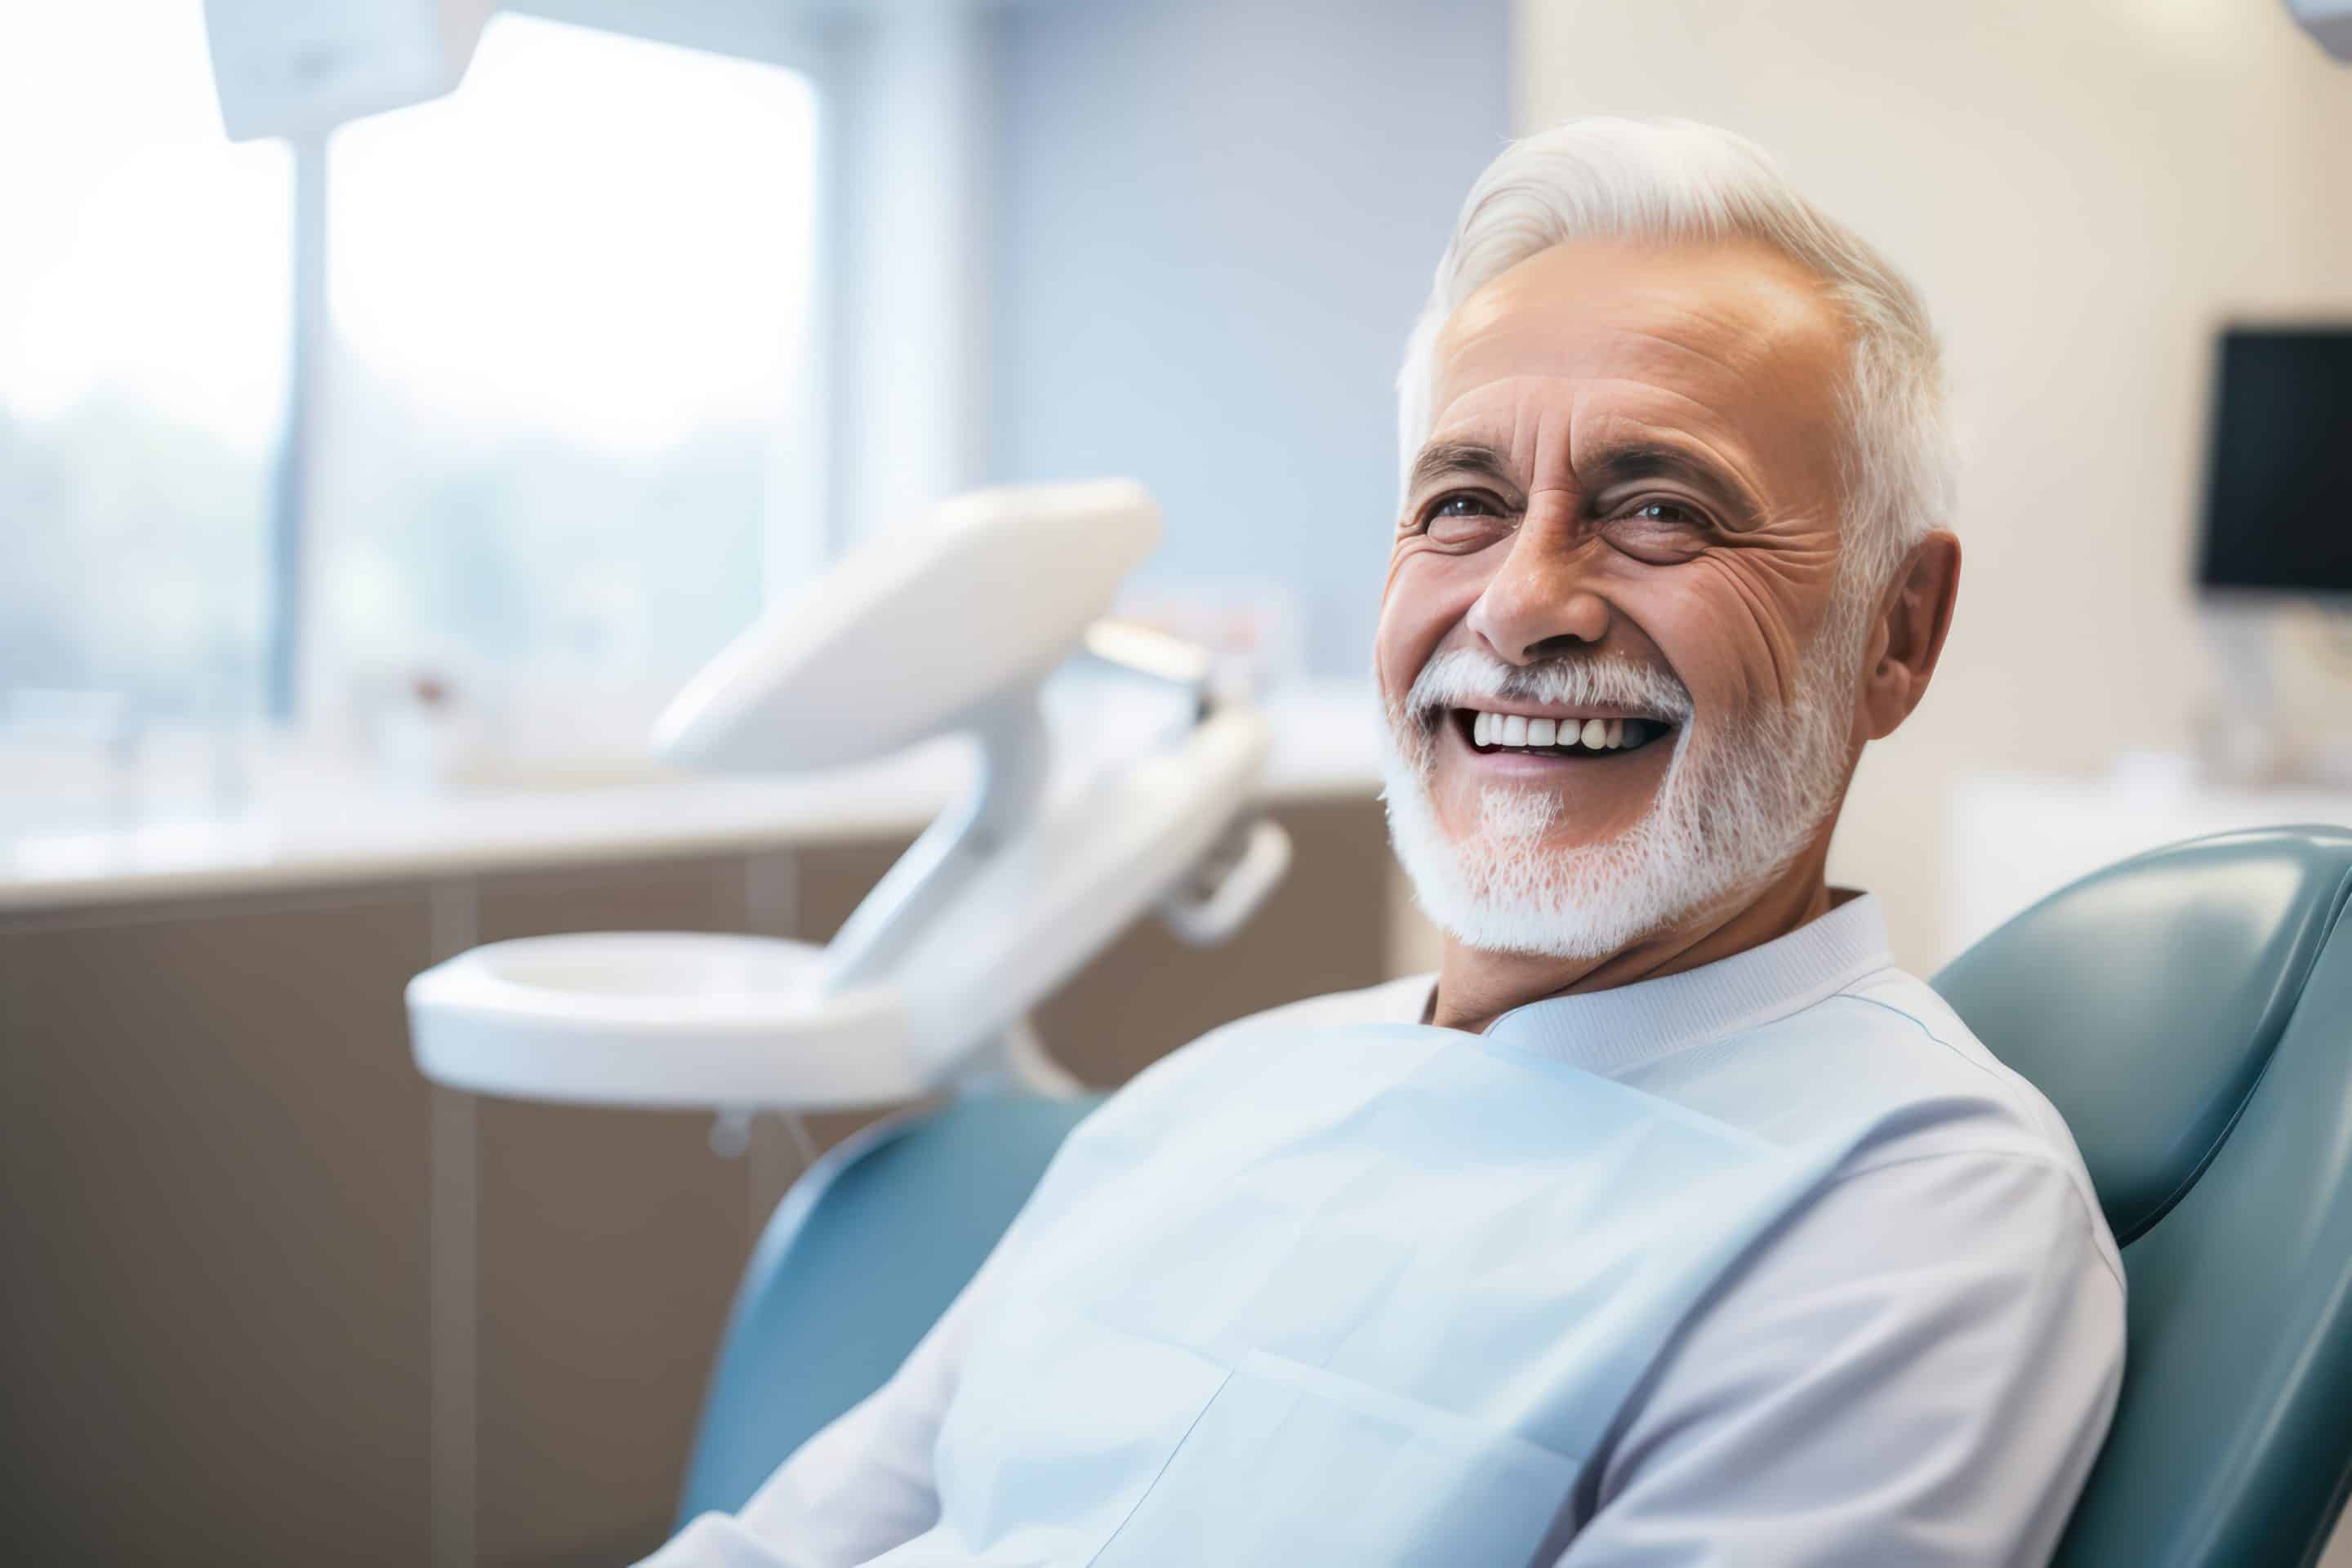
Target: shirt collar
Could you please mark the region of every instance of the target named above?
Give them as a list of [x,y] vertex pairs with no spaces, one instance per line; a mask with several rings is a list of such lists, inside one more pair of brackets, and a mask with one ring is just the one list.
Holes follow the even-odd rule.
[[1803,1009],[1892,964],[1880,901],[1865,892],[1780,938],[1695,969],[1601,991],[1545,998],[1506,1012],[1490,1024],[1481,1038],[1490,1047],[1546,1057],[1598,1073],[1618,1073],[1681,1048],[1737,1034]]

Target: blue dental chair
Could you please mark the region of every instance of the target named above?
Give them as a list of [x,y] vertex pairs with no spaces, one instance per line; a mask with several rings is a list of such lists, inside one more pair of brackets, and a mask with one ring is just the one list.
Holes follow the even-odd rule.
[[[2081,1147],[2125,1260],[2129,1285],[2126,1374],[2113,1429],[2056,1558],[2074,1568],[2213,1568],[2315,1563],[2352,1483],[2352,829],[2296,827],[2225,834],[2144,854],[2078,881],[2019,915],[1937,974],[1934,984],[1981,1038],[2058,1105]],[[781,1205],[748,1268],[718,1361],[686,1485],[681,1516],[737,1508],[799,1443],[882,1383],[978,1267],[1068,1131],[1096,1102],[976,1097],[877,1127],[824,1157]]]

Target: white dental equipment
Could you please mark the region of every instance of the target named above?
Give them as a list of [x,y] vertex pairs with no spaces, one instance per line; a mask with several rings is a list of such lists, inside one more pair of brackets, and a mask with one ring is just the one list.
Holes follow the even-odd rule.
[[433,100],[452,90],[464,77],[495,0],[347,0],[325,6],[311,0],[205,0],[205,31],[225,131],[233,142],[273,136],[320,142],[348,121]]
[[[762,773],[860,763],[940,732],[968,731],[979,744],[980,772],[969,796],[942,814],[871,890],[828,946],[755,936],[667,932],[579,934],[492,942],[418,974],[406,989],[414,1053],[425,1076],[449,1087],[532,1100],[749,1110],[864,1106],[921,1096],[971,1072],[1003,1070],[1047,1093],[1077,1088],[1037,1047],[1024,1016],[1139,916],[1156,908],[1180,937],[1200,945],[1223,941],[1249,918],[1287,868],[1288,838],[1263,817],[1237,826],[1270,745],[1267,721],[1252,707],[1210,701],[1204,655],[1150,629],[1101,620],[1123,579],[1158,542],[1160,511],[1136,483],[1108,480],[975,492],[948,502],[919,526],[878,537],[743,634],[686,687],[657,722],[653,743],[663,757],[701,769]],[[1046,675],[1081,646],[1092,658],[1192,692],[1195,721],[1179,743],[1054,798],[1038,691]]]

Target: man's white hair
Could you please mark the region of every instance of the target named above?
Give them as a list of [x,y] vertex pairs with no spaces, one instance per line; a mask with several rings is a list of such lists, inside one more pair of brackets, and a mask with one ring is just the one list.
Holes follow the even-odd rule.
[[1484,170],[1466,199],[1409,343],[1399,382],[1402,459],[1407,469],[1431,432],[1434,350],[1444,323],[1470,294],[1519,263],[1556,245],[1587,237],[1667,243],[1746,238],[1771,247],[1821,279],[1846,318],[1853,338],[1851,374],[1843,392],[1842,598],[1874,598],[1920,537],[1949,521],[1955,465],[1944,423],[1940,352],[1923,301],[1910,284],[1868,244],[1799,195],[1775,160],[1744,137],[1688,121],[1586,118],[1517,141]]

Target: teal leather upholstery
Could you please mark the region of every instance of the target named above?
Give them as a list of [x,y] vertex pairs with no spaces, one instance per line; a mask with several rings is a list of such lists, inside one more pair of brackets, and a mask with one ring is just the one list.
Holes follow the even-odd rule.
[[[1934,983],[1985,1044],[2048,1094],[2074,1131],[2123,1252],[2129,1289],[2127,1367],[2115,1425],[2056,1558],[2069,1568],[2217,1568],[2315,1562],[2352,1482],[2352,830],[2313,826],[2224,835],[2141,855],[2078,882],[2024,911],[1939,973]],[[747,1272],[713,1378],[680,1515],[737,1507],[799,1442],[881,1384],[976,1268],[1088,1103],[1012,1098],[971,1099],[879,1129],[820,1161],[780,1206]]]
[[1933,984],[1997,1055],[2033,1081],[2062,1110],[2092,1171],[2117,1242],[2128,1245],[2153,1226],[2189,1187],[2227,1137],[2294,1013],[2342,904],[2352,837],[2330,829],[2231,834],[2142,856],[2079,881],[2006,923],[1937,975]]
[[2060,1564],[2139,1568],[2309,1563],[2320,1554],[2352,1475],[2352,924],[2342,918],[2352,886],[2352,831],[2311,826],[2228,834],[2151,852],[2093,875],[2017,916],[1937,975],[1934,984],[1991,1050],[2042,1088],[2071,1126],[2123,1250],[2129,1292],[2126,1379],[2114,1426],[2056,1558]]
[[679,1523],[707,1510],[735,1511],[792,1450],[886,1381],[980,1266],[1027,1197],[1066,1134],[1099,1100],[1048,1100],[1019,1094],[956,1100],[937,1110],[878,1123],[829,1152],[795,1183],[770,1221],[747,1267],[715,1364],[685,1483]]

